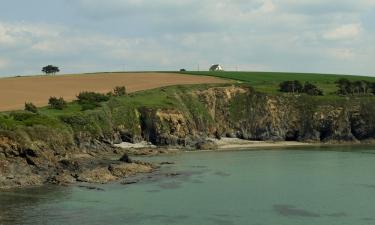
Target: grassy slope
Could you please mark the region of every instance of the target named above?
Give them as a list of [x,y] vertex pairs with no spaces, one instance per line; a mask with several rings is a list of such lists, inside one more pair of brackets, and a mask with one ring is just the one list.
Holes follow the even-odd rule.
[[350,80],[367,80],[375,83],[375,77],[355,76],[344,75],[328,74],[297,73],[287,73],[265,72],[232,72],[228,71],[218,72],[206,72],[188,71],[183,74],[203,75],[212,76],[223,78],[232,79],[248,83],[252,85],[257,91],[269,93],[278,93],[278,86],[282,81],[293,80],[298,80],[302,82],[308,81],[315,84],[322,89],[326,95],[332,95],[337,90],[336,86],[334,82],[341,78],[346,78]]
[[[182,85],[153,89],[134,93],[121,97],[113,97],[107,102],[102,103],[101,106],[93,110],[82,111],[81,106],[76,102],[69,103],[65,109],[61,110],[52,109],[48,107],[42,107],[37,114],[23,111],[4,112],[0,113],[0,135],[21,137],[23,143],[29,144],[33,141],[57,138],[60,140],[67,140],[67,143],[61,144],[71,144],[74,134],[82,131],[90,133],[93,137],[104,136],[111,133],[114,128],[121,127],[134,133],[139,133],[138,121],[136,113],[136,109],[144,107],[151,109],[165,108],[178,109],[182,111],[193,109],[196,111],[188,113],[194,117],[203,117],[205,113],[200,102],[196,99],[189,99],[185,98],[192,89],[205,89],[212,86],[220,86],[226,84],[216,85],[203,84],[201,85]],[[60,132],[62,137],[56,137]],[[202,119],[207,121],[207,118]],[[187,110],[186,106],[189,106]]]

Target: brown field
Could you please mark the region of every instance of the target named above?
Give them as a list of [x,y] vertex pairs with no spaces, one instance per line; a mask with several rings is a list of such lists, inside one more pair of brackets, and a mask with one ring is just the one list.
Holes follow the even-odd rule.
[[182,84],[222,83],[229,82],[222,79],[212,77],[188,75],[168,73],[100,73],[96,74],[65,75],[57,76],[38,76],[22,77],[4,78],[0,79],[0,111],[8,111],[12,110],[23,109],[25,102],[31,102],[38,106],[46,106],[50,96],[63,97],[66,101],[71,101],[75,99],[77,94],[82,91],[92,91],[104,93],[111,91],[116,86],[125,86],[128,92],[132,92],[166,86]]

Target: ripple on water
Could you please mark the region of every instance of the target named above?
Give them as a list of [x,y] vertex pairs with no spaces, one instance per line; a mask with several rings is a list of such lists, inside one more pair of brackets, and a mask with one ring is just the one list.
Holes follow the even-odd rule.
[[214,172],[214,175],[222,177],[226,177],[231,176],[231,174],[221,171],[218,171]]
[[176,189],[181,188],[181,183],[179,182],[171,181],[173,182],[162,183],[158,185],[160,187],[164,189]]
[[275,204],[277,205],[273,205],[273,209],[279,214],[283,216],[294,217],[320,217],[320,215],[318,214],[307,210],[295,208],[297,207],[296,206],[290,205]]

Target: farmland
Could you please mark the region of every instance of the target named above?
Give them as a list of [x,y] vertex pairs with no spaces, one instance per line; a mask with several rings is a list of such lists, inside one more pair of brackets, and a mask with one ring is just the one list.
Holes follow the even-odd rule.
[[66,101],[71,101],[75,99],[77,94],[82,91],[91,91],[103,93],[110,91],[117,86],[125,86],[129,93],[144,90],[167,86],[189,84],[216,83],[223,83],[228,81],[213,77],[184,75],[172,73],[99,73],[95,74],[83,74],[52,76],[38,76],[20,77],[4,78],[0,79],[0,111],[6,111],[22,109],[25,102],[31,102],[40,107],[47,105],[49,96],[63,97]]

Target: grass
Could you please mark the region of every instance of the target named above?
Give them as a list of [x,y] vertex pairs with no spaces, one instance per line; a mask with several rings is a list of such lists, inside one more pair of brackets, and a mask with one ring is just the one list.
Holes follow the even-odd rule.
[[366,80],[371,82],[375,82],[375,77],[358,76],[348,75],[326,74],[300,73],[267,72],[233,72],[229,71],[209,72],[188,71],[186,72],[180,72],[184,74],[200,75],[213,76],[223,78],[236,80],[242,82],[248,83],[255,88],[255,90],[266,93],[278,93],[279,85],[282,81],[293,80],[298,80],[302,82],[307,82],[307,81],[316,85],[324,91],[325,95],[334,95],[334,93],[337,89],[335,83],[338,79],[342,78],[346,78],[353,81],[360,80]]

